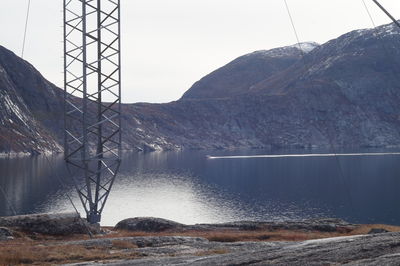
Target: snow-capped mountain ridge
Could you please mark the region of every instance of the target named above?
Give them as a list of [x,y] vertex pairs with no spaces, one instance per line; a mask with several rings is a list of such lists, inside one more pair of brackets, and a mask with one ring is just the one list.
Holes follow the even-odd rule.
[[304,53],[308,53],[315,49],[316,47],[321,46],[317,43],[315,42],[302,42],[300,43],[282,47],[275,48],[268,50],[261,50],[245,55],[247,56],[251,56],[255,55],[267,57],[281,57],[291,55],[293,55],[293,53],[297,53],[301,51]]
[[[123,104],[123,147],[127,149],[146,150],[262,148],[281,147],[329,147],[333,146],[348,147],[400,147],[400,85],[400,36],[393,25],[384,25],[377,28],[352,31],[324,44],[306,43],[301,45],[305,55],[300,51],[298,44],[266,51],[258,51],[239,57],[196,82],[178,101],[164,104]],[[29,64],[0,46],[0,153],[12,151],[36,153],[51,150],[59,150],[63,138],[62,91],[47,81]]]

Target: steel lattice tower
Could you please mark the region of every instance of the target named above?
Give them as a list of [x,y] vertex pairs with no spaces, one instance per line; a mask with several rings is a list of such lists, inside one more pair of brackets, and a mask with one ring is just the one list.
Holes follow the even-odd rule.
[[79,196],[87,215],[87,220],[91,223],[98,223],[121,163],[121,72],[120,63],[121,59],[120,46],[120,0],[64,0],[64,64],[65,132],[65,158]]

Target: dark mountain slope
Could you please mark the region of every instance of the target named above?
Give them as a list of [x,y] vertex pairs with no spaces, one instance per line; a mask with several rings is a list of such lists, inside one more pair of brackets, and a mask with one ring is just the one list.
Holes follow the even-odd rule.
[[297,86],[307,84],[307,87],[313,87],[313,82],[336,83],[341,89],[340,91],[353,102],[358,103],[362,103],[365,96],[374,96],[373,94],[380,93],[383,98],[390,91],[395,91],[398,86],[400,78],[400,53],[398,48],[400,44],[399,29],[390,24],[377,28],[377,30],[359,30],[348,33],[317,48],[305,56],[305,59],[297,62],[277,75],[270,78],[268,77],[252,87],[252,91],[258,91],[262,94],[272,95],[277,94],[285,94],[293,92],[299,92]]
[[[318,113],[325,112],[331,116],[335,113],[339,114],[350,107],[352,112],[345,112],[339,117],[330,119],[322,117],[324,121],[330,120],[330,124],[335,132],[334,137],[342,140],[335,139],[335,143],[342,143],[346,140],[360,145],[360,140],[364,140],[363,145],[397,145],[399,133],[400,68],[400,32],[398,28],[391,24],[379,27],[375,30],[358,30],[344,35],[327,43],[308,54],[303,62],[298,62],[273,78],[269,78],[255,85],[252,89],[258,95],[282,95],[296,99],[297,106],[306,106],[314,113],[313,117],[318,118]],[[350,135],[351,130],[354,126],[354,132]]]
[[[239,58],[209,75],[196,84],[178,101],[165,104],[132,104],[123,106],[123,148],[144,150],[240,148],[293,147],[319,147],[400,146],[400,54],[396,47],[400,47],[400,34],[391,24],[374,30],[364,30],[354,31],[313,49],[301,61],[299,49],[293,47],[257,52]],[[0,94],[1,130],[0,151],[28,151],[60,150],[55,141],[62,143],[62,91],[49,83],[30,65],[3,48],[0,52]]]
[[[400,36],[397,28],[391,24],[372,30],[360,30],[349,33],[316,48],[306,55],[304,60],[298,60],[286,68],[271,75],[267,73],[264,80],[255,79],[249,87],[250,81],[245,84],[249,91],[245,94],[234,93],[229,99],[220,99],[220,90],[225,89],[226,95],[231,86],[219,88],[213,93],[215,86],[194,86],[180,101],[163,105],[136,106],[137,115],[146,125],[146,121],[157,121],[157,132],[168,141],[183,147],[198,148],[222,148],[286,146],[304,147],[315,146],[400,146],[399,100],[400,88],[400,55],[397,47],[400,47]],[[247,69],[245,64],[238,69],[234,69],[229,64],[204,79],[210,82],[214,79],[219,87],[222,81],[228,82],[227,76],[238,78],[241,74],[241,69]],[[146,116],[150,108],[155,115],[150,118]],[[154,132],[148,124],[146,132]],[[249,70],[256,66],[250,62]],[[202,92],[207,92],[207,100]],[[199,95],[197,99],[190,95]]]
[[61,151],[61,148],[54,137],[60,132],[62,123],[62,116],[61,91],[42,77],[39,72],[35,70],[33,66],[18,57],[8,50],[0,46],[0,153],[19,152],[26,152],[30,153],[41,152]]
[[[302,55],[302,51],[300,50],[298,45],[284,47],[268,50],[257,51],[240,57],[223,67],[206,76],[196,83],[183,95],[182,99],[196,99],[219,98],[227,98],[242,94],[247,93],[252,85],[274,75],[287,68],[300,59]],[[301,47],[305,54],[319,45],[316,43],[303,43]]]

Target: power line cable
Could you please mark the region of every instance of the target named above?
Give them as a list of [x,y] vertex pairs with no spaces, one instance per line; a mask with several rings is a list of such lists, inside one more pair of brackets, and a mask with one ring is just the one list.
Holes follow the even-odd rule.
[[[393,78],[393,80],[395,80],[399,81],[399,77],[396,71],[396,68],[398,71],[399,63],[392,59],[395,58],[391,54],[389,50],[388,46],[384,39],[384,36],[381,35],[379,31],[378,27],[365,1],[366,0],[362,0],[362,2],[366,12],[367,13],[373,27],[373,36],[377,39],[379,44],[382,48],[387,58],[387,62],[392,64],[389,73],[391,73]],[[374,0],[373,1],[378,7],[382,9],[387,16],[393,21],[395,25],[400,26],[397,20],[396,21],[392,15],[378,2],[378,1]],[[390,101],[389,100],[389,105],[394,109],[398,106]],[[364,111],[364,114],[367,120],[369,117],[371,120],[371,115],[367,112]],[[389,92],[394,99],[395,95],[390,91]]]
[[23,41],[22,47],[21,58],[25,57],[24,56],[25,46],[27,33],[29,18],[30,10],[31,0],[28,0],[27,12],[26,13],[25,25]]
[[376,25],[371,13],[365,1],[366,0],[362,0],[363,6],[364,6],[367,13],[374,28],[376,28]]
[[[348,181],[345,176],[343,167],[342,166],[339,159],[338,154],[334,146],[333,142],[333,138],[332,138],[327,125],[326,120],[325,122],[325,126],[328,130],[327,131],[327,136],[330,148],[336,160],[339,170],[339,175],[344,183],[343,184],[349,200],[350,202],[350,207],[354,212],[355,210],[352,198],[350,193]],[[307,69],[307,64],[305,58],[305,53],[301,46],[301,44],[298,32],[296,28],[295,23],[288,4],[286,0],[284,0],[285,5],[292,27],[293,30],[301,53],[301,57],[304,65],[304,69]],[[310,86],[315,87],[314,82],[310,82]],[[308,66],[308,71],[311,67],[311,64],[309,68]],[[311,121],[312,125],[314,121]]]
[[[394,62],[394,57],[392,56],[386,43],[383,37],[385,37],[378,33],[378,26],[377,26],[365,0],[362,0],[363,5],[367,13],[372,24],[374,29],[373,34],[376,39],[379,40],[379,44],[382,48],[387,58],[387,62],[393,67],[390,68],[393,79],[399,81],[399,77],[396,71],[397,70],[399,70],[399,65],[395,60]],[[390,13],[385,9],[376,1],[374,1],[379,7],[384,9],[386,13]],[[393,108],[397,105],[390,102],[389,103]],[[393,92],[389,91],[390,95],[394,97]],[[393,20],[395,19],[389,14],[389,17]],[[394,24],[398,25],[398,22]]]
[[3,186],[0,186],[0,190],[2,193],[4,197],[6,202],[9,206],[11,210],[16,217],[17,214],[16,210],[13,206],[10,200],[9,200],[7,195],[2,187]]
[[389,13],[391,12],[386,11],[388,10],[384,8],[377,0],[373,0],[373,2],[388,16],[400,29],[400,23]]
[[295,25],[290,9],[288,5],[287,0],[284,0],[285,5],[286,9],[287,12],[291,23],[292,28],[296,38],[298,46],[299,46],[300,51],[302,55],[302,58],[304,58],[304,54],[305,55],[301,45],[299,36],[296,28]]

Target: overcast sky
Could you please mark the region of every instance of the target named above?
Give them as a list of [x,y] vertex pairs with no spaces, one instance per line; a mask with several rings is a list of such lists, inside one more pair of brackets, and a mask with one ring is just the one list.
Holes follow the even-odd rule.
[[[191,85],[205,75],[239,56],[256,50],[267,49],[296,43],[283,0],[121,0],[122,6],[123,90],[123,102],[167,102],[179,99]],[[314,41],[323,43],[353,29],[368,28],[372,26],[361,0],[287,0],[293,16],[301,41]],[[63,0],[32,0],[25,54],[25,58],[31,63],[49,80],[61,87],[63,83],[62,8]],[[28,0],[1,0],[0,15],[0,44],[20,55],[22,46],[25,15]],[[373,4],[372,0],[365,0],[377,24],[389,23],[389,19]],[[389,9],[396,18],[400,18],[400,0],[379,0],[383,5]]]

